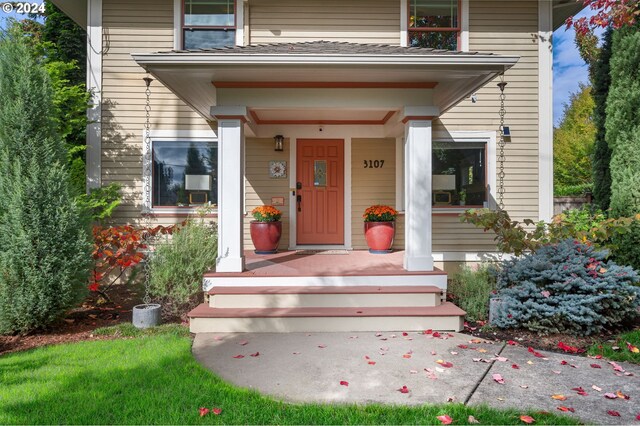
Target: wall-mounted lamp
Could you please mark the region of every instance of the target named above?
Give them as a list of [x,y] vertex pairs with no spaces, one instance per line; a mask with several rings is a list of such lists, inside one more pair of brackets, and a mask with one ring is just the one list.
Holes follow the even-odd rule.
[[284,150],[284,136],[282,135],[276,135],[274,138],[275,143],[275,147],[274,150],[280,152]]

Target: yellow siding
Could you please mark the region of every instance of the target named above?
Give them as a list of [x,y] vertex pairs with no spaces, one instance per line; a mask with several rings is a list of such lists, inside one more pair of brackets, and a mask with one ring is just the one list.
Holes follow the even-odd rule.
[[[367,248],[363,232],[363,220],[362,215],[367,207],[376,204],[395,206],[396,197],[395,178],[395,138],[381,139],[357,139],[353,138],[351,143],[352,149],[352,182],[351,187],[352,209],[352,244],[354,249],[363,249]],[[382,168],[364,168],[364,160],[385,160]],[[396,230],[396,235],[402,235],[401,230]]]
[[[138,221],[141,212],[142,134],[144,123],[145,86],[142,80],[146,72],[131,59],[130,53],[150,52],[173,49],[173,0],[103,0],[103,37],[102,178],[103,185],[118,181],[123,185],[124,201],[115,214],[116,222]],[[200,130],[211,129],[206,121],[158,82],[154,82],[152,86],[151,121],[152,130]],[[174,222],[181,219],[166,219],[162,222]]]
[[250,32],[249,39],[251,44],[286,42],[302,42],[322,40],[331,41],[342,41],[358,43],[380,43],[400,45],[400,0],[273,0],[249,0],[249,24]]
[[271,197],[284,197],[285,206],[276,206],[282,213],[282,236],[279,247],[281,249],[287,249],[289,244],[289,204],[290,200],[289,189],[289,170],[286,178],[269,178],[269,161],[287,161],[287,168],[289,168],[289,140],[285,140],[283,152],[275,152],[272,138],[264,139],[246,138],[245,183],[245,209],[247,213],[244,222],[244,239],[245,249],[253,249],[249,228],[250,221],[254,218],[250,215],[252,209],[258,206],[271,204]]

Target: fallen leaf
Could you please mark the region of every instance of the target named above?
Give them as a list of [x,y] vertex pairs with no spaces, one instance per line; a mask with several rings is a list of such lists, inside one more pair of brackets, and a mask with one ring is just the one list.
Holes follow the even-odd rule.
[[394,334],[391,334],[390,336],[391,338],[395,338],[398,337]]
[[234,359],[240,359],[244,358],[244,355],[238,354],[240,355],[233,356]]
[[376,362],[374,361],[368,361],[368,364],[371,365],[376,365]]
[[447,398],[447,402],[450,403],[455,401],[455,396],[451,397],[449,397]]
[[437,380],[437,378],[433,370],[429,368],[425,368],[424,370],[426,373],[428,378],[433,380]]
[[349,382],[345,381],[340,381],[340,385],[347,387],[349,386]]
[[433,351],[432,349],[431,354],[433,356],[437,355],[436,351]]
[[497,361],[501,362],[505,362],[508,361],[508,358],[500,356],[495,356],[497,357],[495,357],[491,359]]
[[328,346],[324,344],[320,344],[322,345],[318,345],[318,348],[325,348]]
[[630,352],[635,353],[640,353],[640,349],[637,347],[633,345],[629,342],[626,342],[627,347]]
[[481,353],[486,353],[487,351],[486,349],[480,348],[476,350]]
[[527,385],[520,385],[520,387],[524,389],[528,389],[530,387]]
[[636,417],[636,420],[640,421],[640,415],[639,413]]
[[441,337],[440,333],[436,331],[437,332],[433,332],[432,336],[435,338],[439,338]]
[[538,352],[533,349],[532,347],[528,347],[528,352],[532,353],[535,357],[543,358],[544,356]]
[[432,329],[428,329],[428,330],[423,331],[424,336],[425,335],[429,335],[433,333]]
[[557,346],[558,346],[558,348],[568,353],[578,353],[579,351],[580,350],[576,347],[570,346],[562,342],[559,342]]
[[468,418],[468,423],[473,424],[477,424],[481,423],[473,416],[471,414]]
[[410,370],[410,374],[416,374],[419,372],[416,370]]
[[550,397],[554,399],[554,400],[558,400],[563,401],[567,400],[567,397],[561,394],[555,394]]
[[512,346],[516,346],[517,344],[518,343],[512,340],[508,340],[510,341],[507,341],[507,344]]
[[255,353],[249,355],[252,357],[257,357],[261,354],[259,352],[255,352]]
[[403,332],[402,335],[402,336],[406,336],[404,337],[408,336],[408,333],[407,332]]
[[614,369],[614,371],[623,372],[625,371],[620,365],[613,361],[610,361],[609,363]]
[[453,364],[451,362],[447,362],[443,360],[439,359],[441,360],[436,360],[436,364],[437,363],[443,367],[445,368],[449,368],[453,367]]
[[492,376],[493,380],[500,384],[505,384],[505,382],[501,375],[499,374],[493,374]]
[[436,371],[441,373],[447,371],[443,368],[437,367],[435,369]]
[[575,409],[570,407],[562,406],[558,406],[557,409],[564,412],[575,412]]
[[530,360],[526,362],[528,363],[527,364],[531,365],[535,364]]
[[382,335],[382,333],[376,333],[375,336],[377,337],[381,337]]
[[400,387],[402,388],[396,389],[400,392],[404,394],[409,393],[409,389],[405,384],[404,386]]
[[458,352],[454,351],[450,351],[451,355],[458,355]]
[[208,408],[204,407],[200,407],[199,409],[199,413],[200,417],[203,417],[207,415],[210,411]]
[[557,374],[561,374],[561,371],[557,370],[552,370],[553,373]]
[[222,409],[220,408],[213,408],[212,411],[214,415],[220,415],[222,413]]
[[576,391],[578,395],[585,396],[587,396],[588,395],[582,387],[575,387],[571,389],[575,391]]
[[407,353],[408,354],[404,354],[403,357],[403,358],[408,359],[412,357],[412,355]]
[[516,364],[512,364],[512,369],[519,369],[520,367]]
[[238,342],[239,345],[244,346],[248,344],[249,342],[245,340]]
[[440,420],[441,424],[447,425],[451,424],[453,420],[452,419],[450,416],[446,415],[440,415],[442,416],[437,416],[437,419]]
[[498,397],[497,400],[502,401],[504,401],[504,397]]
[[617,391],[616,394],[618,398],[628,400],[631,398],[627,395],[626,395],[620,391]]
[[298,355],[302,352],[293,352],[293,355]]
[[[458,347],[458,348],[462,349],[466,349],[470,348],[468,346],[463,344],[459,344]],[[472,415],[471,417],[473,417]]]
[[601,392],[602,390],[603,389],[595,385],[592,385],[592,389],[597,390],[595,391]]
[[605,393],[604,396],[605,398],[612,399],[616,399],[619,397],[615,394],[611,393]]
[[543,291],[542,290],[541,295],[546,298],[550,297],[551,293],[548,291]]
[[520,418],[521,421],[527,424],[531,424],[535,422],[535,420],[533,417],[526,415],[521,415]]
[[607,413],[608,415],[616,417],[621,417],[620,413],[614,410],[608,410]]

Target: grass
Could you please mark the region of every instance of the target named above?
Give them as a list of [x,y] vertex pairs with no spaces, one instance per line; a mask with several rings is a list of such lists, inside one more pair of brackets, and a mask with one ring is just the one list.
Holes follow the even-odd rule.
[[[466,424],[470,414],[484,424],[520,424],[519,415],[526,414],[533,416],[538,424],[577,424],[577,420],[545,413],[496,410],[480,406],[468,407],[460,404],[430,405],[416,407],[369,405],[304,405],[290,404],[262,396],[256,392],[238,388],[224,382],[199,365],[191,355],[191,339],[179,336],[174,326],[155,329],[144,337],[129,339],[93,341],[47,347],[0,357],[0,424],[365,424],[440,424],[435,416],[449,414],[456,424]],[[221,416],[198,417],[198,407],[215,407],[223,409]],[[120,326],[110,330],[128,330]]]
[[453,275],[452,279],[447,289],[454,302],[467,313],[466,318],[470,321],[484,321],[488,320],[489,302],[490,293],[495,289],[495,279],[486,265],[480,265],[477,270],[472,269],[468,267],[463,267],[460,271]]
[[99,328],[94,330],[93,334],[97,336],[128,337],[138,337],[160,335],[170,335],[178,337],[189,337],[190,333],[188,328],[178,324],[166,324],[145,329],[138,329],[131,323],[124,323],[113,326]]
[[[627,346],[627,342],[636,347],[640,348],[640,328],[620,335],[612,342],[608,341],[595,344],[587,351],[592,356],[601,355],[605,358],[615,361],[624,361],[637,364],[640,364],[640,353],[634,353],[629,350]],[[613,347],[618,347],[618,350],[614,350]]]

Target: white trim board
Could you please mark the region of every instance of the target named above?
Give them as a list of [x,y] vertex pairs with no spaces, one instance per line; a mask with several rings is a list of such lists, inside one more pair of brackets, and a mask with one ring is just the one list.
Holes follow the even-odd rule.
[[539,220],[550,221],[553,215],[553,57],[552,42],[553,20],[553,6],[548,0],[539,0],[538,60],[539,72],[539,100],[538,115],[539,137]]
[[101,140],[102,136],[102,55],[103,51],[102,28],[102,0],[87,0],[87,88],[91,93],[91,106],[87,110],[87,116],[88,122],[86,130],[86,184],[87,190],[101,187],[102,183],[101,176],[102,170],[101,166],[102,152]]

